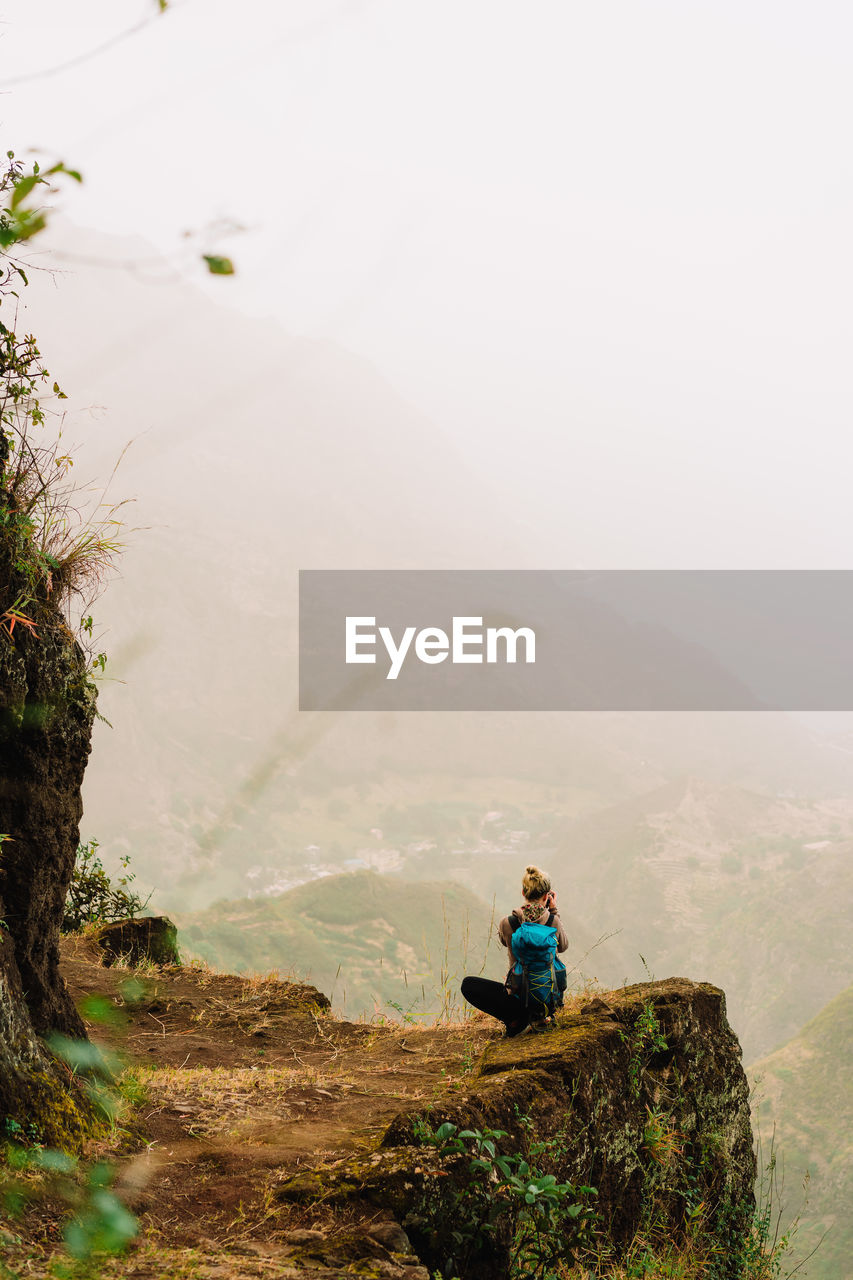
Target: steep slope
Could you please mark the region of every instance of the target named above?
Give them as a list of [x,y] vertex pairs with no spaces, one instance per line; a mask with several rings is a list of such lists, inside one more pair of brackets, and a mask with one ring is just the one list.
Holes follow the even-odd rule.
[[367,871],[319,879],[279,895],[219,903],[199,913],[175,915],[182,952],[214,964],[221,970],[241,972],[298,971],[331,995],[335,1006],[354,1015],[382,1014],[393,1017],[395,1009],[415,1020],[459,1005],[458,985],[466,972],[479,972],[490,946],[498,951],[489,907],[462,886],[451,883],[409,882]]
[[816,1248],[816,1252],[803,1269],[812,1280],[850,1280],[853,1275],[853,1067],[850,1060],[853,1041],[853,987],[849,987],[826,1005],[794,1038],[773,1053],[753,1064],[748,1073],[757,1085],[755,1111],[766,1150],[775,1128],[775,1150],[784,1167],[785,1199],[790,1214],[799,1210],[803,1199],[799,1188],[808,1173],[807,1201],[792,1255],[798,1261]]

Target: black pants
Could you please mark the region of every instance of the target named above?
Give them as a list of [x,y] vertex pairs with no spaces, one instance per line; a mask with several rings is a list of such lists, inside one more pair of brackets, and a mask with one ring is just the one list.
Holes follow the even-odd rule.
[[525,1009],[518,997],[508,993],[503,983],[474,976],[466,976],[461,983],[461,992],[465,1000],[476,1008],[502,1021],[507,1025],[522,1022],[526,1024],[529,1020]]

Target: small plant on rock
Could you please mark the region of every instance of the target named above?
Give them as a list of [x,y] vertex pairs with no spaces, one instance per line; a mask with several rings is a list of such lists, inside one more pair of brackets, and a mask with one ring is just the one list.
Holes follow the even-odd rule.
[[643,1075],[654,1053],[668,1050],[668,1044],[664,1035],[652,1001],[645,1001],[642,1011],[630,1031],[620,1031],[621,1039],[628,1045],[630,1052],[628,1074],[630,1094],[634,1097],[639,1097]]
[[127,870],[131,859],[127,856],[120,858],[123,874],[114,881],[110,879],[98,855],[99,842],[93,839],[85,843],[79,843],[74,870],[66,899],[65,910],[61,928],[64,933],[77,932],[89,924],[102,924],[135,917],[145,909],[150,898],[143,899],[130,888],[136,874]]

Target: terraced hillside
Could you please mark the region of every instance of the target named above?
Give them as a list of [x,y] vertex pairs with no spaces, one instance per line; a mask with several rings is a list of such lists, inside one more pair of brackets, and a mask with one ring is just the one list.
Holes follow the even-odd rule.
[[636,961],[640,953],[654,972],[687,972],[701,975],[727,990],[731,1019],[750,1061],[784,1043],[849,983],[853,952],[848,921],[853,907],[853,827],[849,801],[762,794],[733,786],[719,787],[697,778],[686,777],[567,825],[549,865],[558,882],[572,886],[574,912],[593,922],[599,932],[619,930],[622,949]]
[[785,1199],[792,1213],[803,1203],[802,1184],[808,1174],[807,1204],[792,1256],[798,1260],[817,1250],[802,1270],[813,1280],[850,1280],[853,1275],[853,1066],[850,1059],[853,1042],[853,986],[836,997],[788,1043],[754,1064],[749,1073],[756,1082],[756,1113],[765,1144],[775,1128],[777,1149],[784,1164]]

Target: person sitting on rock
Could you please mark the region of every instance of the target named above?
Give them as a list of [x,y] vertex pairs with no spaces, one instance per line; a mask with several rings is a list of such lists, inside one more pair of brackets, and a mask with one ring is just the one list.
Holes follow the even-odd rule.
[[466,976],[461,983],[461,994],[470,1005],[504,1022],[506,1037],[514,1037],[530,1027],[545,1027],[553,1023],[554,1008],[562,1004],[562,992],[565,988],[565,969],[554,953],[563,953],[568,948],[568,938],[556,908],[556,896],[547,873],[530,864],[525,870],[522,882],[523,905],[499,922],[499,938],[510,954],[510,968],[504,983],[475,976]]

